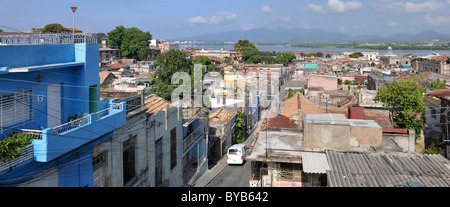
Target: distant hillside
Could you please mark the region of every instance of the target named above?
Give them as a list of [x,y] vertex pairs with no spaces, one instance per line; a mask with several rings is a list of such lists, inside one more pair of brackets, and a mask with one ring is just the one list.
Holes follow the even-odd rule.
[[208,34],[190,37],[178,38],[172,40],[185,41],[198,41],[219,42],[232,41],[236,42],[242,39],[247,39],[253,42],[264,43],[304,43],[309,42],[313,43],[328,42],[351,42],[374,41],[387,41],[391,40],[400,41],[409,41],[422,40],[441,39],[450,40],[450,35],[446,35],[431,31],[425,31],[418,34],[409,34],[403,33],[384,37],[369,35],[364,35],[352,36],[336,32],[327,32],[317,29],[304,29],[300,28],[290,29],[277,29],[275,30],[260,28],[244,31],[232,31],[213,34]]

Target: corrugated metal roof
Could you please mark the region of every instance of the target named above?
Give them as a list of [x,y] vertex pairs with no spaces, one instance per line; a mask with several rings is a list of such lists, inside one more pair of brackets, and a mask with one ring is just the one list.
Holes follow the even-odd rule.
[[362,152],[340,152],[327,150],[326,155],[331,169],[327,171],[328,183],[328,187],[390,187],[405,184],[409,182],[418,182],[425,187],[450,187],[450,161],[440,155],[429,155],[405,153],[388,153],[382,152],[378,153]]
[[302,157],[303,171],[306,173],[313,173],[326,174],[328,169],[329,171],[330,169],[326,155],[327,154],[322,153],[306,152],[302,152]]

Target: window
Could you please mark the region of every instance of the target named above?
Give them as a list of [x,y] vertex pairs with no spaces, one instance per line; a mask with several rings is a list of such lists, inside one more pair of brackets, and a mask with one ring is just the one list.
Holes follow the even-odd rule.
[[93,186],[96,187],[105,187],[106,181],[106,173],[107,151],[103,151],[103,152],[95,156],[92,161],[93,167]]
[[103,166],[106,162],[106,155],[107,151],[106,151],[102,152],[102,153],[98,155],[93,158],[93,168],[94,170],[98,168]]
[[237,149],[229,149],[229,150],[228,154],[231,155],[239,155],[242,153]]
[[156,186],[160,186],[162,183],[162,167],[163,169],[162,162],[162,137],[155,142],[155,180]]
[[174,127],[170,132],[170,147],[171,165],[171,169],[173,169],[177,164],[177,139],[176,127]]
[[32,101],[31,94],[31,90],[24,90],[24,91],[0,95],[0,127],[6,127],[11,126],[17,124],[24,123],[32,119],[33,115]]
[[135,178],[135,144],[137,135],[135,135],[123,143],[123,168],[124,186],[129,182]]

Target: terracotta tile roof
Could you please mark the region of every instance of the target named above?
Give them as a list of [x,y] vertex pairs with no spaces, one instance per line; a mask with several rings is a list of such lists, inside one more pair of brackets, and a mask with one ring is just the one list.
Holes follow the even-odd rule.
[[435,57],[432,57],[431,60],[439,61],[442,62],[446,62],[450,57],[450,56],[439,56]]
[[340,107],[345,105],[349,103],[353,100],[353,96],[351,95],[346,98],[338,102],[338,106]]
[[112,69],[118,69],[123,68],[125,67],[121,64],[119,63],[115,63],[110,65]]
[[221,109],[209,115],[209,124],[212,125],[223,124],[227,124],[232,120],[235,115],[229,112],[225,109]]
[[[99,74],[100,80],[100,84],[109,84],[115,81],[113,80],[117,78],[112,72],[108,71],[100,71]],[[109,75],[112,75],[113,77],[110,82],[106,83],[104,83],[104,82]]]
[[148,114],[151,114],[156,113],[160,111],[166,107],[172,108],[170,107],[172,107],[169,103],[169,102],[160,97],[156,96],[153,96],[145,101],[145,105],[149,107],[149,108],[147,111]]
[[340,58],[339,60],[345,63],[346,62],[351,62],[353,61],[349,58]]
[[300,108],[302,112],[306,114],[324,114],[325,112],[324,110],[309,100],[301,94],[297,92],[294,96],[289,99],[285,101],[282,115],[289,117],[296,113]]
[[75,29],[71,28],[64,28],[70,32],[74,32],[73,31],[76,33],[82,33],[82,30],[81,30],[74,28]]
[[261,130],[270,129],[297,129],[299,128],[297,124],[295,124],[295,121],[290,119],[287,117],[281,114],[278,114],[276,117],[272,118],[265,118],[261,126]]
[[439,98],[445,99],[449,99],[448,98],[450,95],[450,90],[448,89],[443,89],[445,90],[440,90],[430,91],[429,94],[431,96],[435,96]]
[[368,80],[368,76],[354,76],[355,82],[358,82],[360,84],[364,84],[364,80]]

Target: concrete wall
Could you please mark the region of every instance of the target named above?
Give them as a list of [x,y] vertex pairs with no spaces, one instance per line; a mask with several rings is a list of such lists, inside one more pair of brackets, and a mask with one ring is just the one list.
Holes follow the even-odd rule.
[[349,125],[327,124],[305,124],[304,133],[304,146],[312,148],[323,148],[342,149],[346,149],[356,147],[361,147],[380,146],[382,139],[382,132],[381,128],[350,127]]
[[350,143],[351,147],[364,147],[364,148],[372,146],[380,146],[382,141],[382,129],[380,128],[371,128],[355,127],[351,127],[350,130]]
[[324,125],[314,124],[316,125],[309,124],[305,124],[304,131],[304,146],[312,148],[327,148],[344,149],[350,147],[350,131],[348,125]]
[[[103,184],[106,187],[122,187],[126,185],[123,181],[123,142],[127,140],[131,137],[136,137],[135,152],[135,180],[125,186],[129,186],[155,187],[155,142],[162,137],[162,152],[163,156],[162,167],[162,176],[163,182],[167,180],[166,184],[171,187],[180,187],[183,185],[182,172],[182,150],[183,146],[182,141],[183,136],[181,110],[177,110],[174,106],[166,111],[163,110],[155,114],[150,115],[147,122],[147,115],[145,109],[134,115],[127,117],[127,124],[115,130],[113,138],[99,145],[94,148],[93,157],[107,150],[108,157],[105,167],[106,178]],[[175,126],[177,133],[177,165],[172,169],[170,169],[170,163],[171,159],[170,152],[170,132]]]
[[324,75],[310,75],[310,79],[308,81],[308,88],[320,87],[324,88],[325,91],[336,90],[337,90],[337,78],[336,76]]

